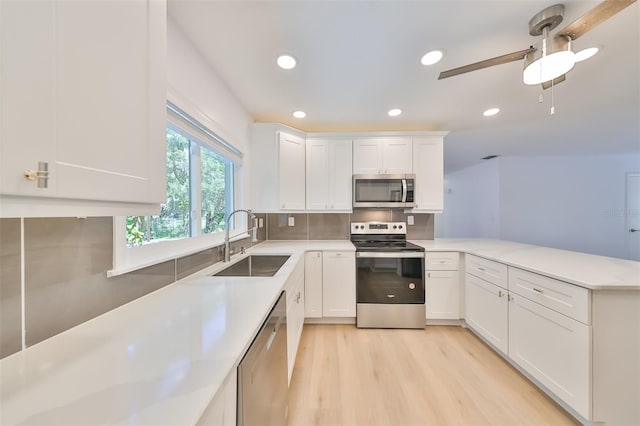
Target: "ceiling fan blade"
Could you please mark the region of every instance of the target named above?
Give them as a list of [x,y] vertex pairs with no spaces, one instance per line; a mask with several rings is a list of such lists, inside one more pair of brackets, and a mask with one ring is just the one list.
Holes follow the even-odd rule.
[[562,82],[566,80],[566,74],[564,74],[560,76],[555,78],[555,79],[544,82],[541,85],[543,89],[544,90],[545,90]]
[[573,22],[558,32],[556,36],[566,36],[573,40],[575,40],[600,24],[616,14],[638,0],[604,0]]
[[438,80],[477,70],[524,59],[525,56],[529,53],[535,51],[535,48],[531,47],[530,48],[500,56],[478,62],[464,66],[444,71],[439,74]]

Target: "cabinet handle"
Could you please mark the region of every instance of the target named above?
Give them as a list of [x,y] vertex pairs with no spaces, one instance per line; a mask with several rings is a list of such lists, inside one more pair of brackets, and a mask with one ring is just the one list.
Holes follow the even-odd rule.
[[428,276],[430,279],[431,276],[429,271],[427,274],[427,278]]
[[48,188],[48,181],[49,177],[48,164],[47,162],[38,162],[38,170],[24,170],[24,177],[29,180],[33,181],[37,181],[37,188]]
[[500,289],[498,295],[501,299],[502,297],[502,292]]
[[508,300],[509,302],[513,300],[513,298],[509,293],[508,295]]
[[482,267],[478,267],[478,271],[479,270],[484,272],[485,270],[486,269]]
[[535,288],[534,286],[533,290],[539,293],[543,293],[543,289]]

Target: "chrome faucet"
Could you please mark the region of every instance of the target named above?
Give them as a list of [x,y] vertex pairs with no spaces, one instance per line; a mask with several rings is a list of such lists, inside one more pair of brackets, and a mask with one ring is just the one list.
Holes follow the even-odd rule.
[[251,210],[238,209],[234,211],[229,214],[226,220],[225,232],[224,247],[224,257],[223,262],[230,262],[230,239],[229,235],[230,227],[230,220],[233,215],[239,212],[243,212],[247,213],[248,219],[247,228],[250,220],[252,224],[252,227],[247,229],[247,231],[252,233],[252,242],[257,242],[257,238],[256,233],[257,227],[255,223],[256,217]]

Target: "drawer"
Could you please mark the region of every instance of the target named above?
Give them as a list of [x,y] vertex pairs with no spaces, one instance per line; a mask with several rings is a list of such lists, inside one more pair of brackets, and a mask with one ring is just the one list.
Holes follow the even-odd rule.
[[509,267],[509,290],[541,305],[588,325],[591,325],[591,294],[590,290],[545,276],[512,267]]
[[426,252],[425,257],[425,269],[434,271],[439,270],[443,271],[454,270],[459,270],[459,252]]
[[485,280],[506,289],[508,288],[507,279],[508,281],[508,266],[503,264],[472,255],[465,255],[465,272]]

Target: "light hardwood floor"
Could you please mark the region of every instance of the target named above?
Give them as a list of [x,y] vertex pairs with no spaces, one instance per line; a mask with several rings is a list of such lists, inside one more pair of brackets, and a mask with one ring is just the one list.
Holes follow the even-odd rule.
[[332,426],[349,425],[373,426],[378,425],[569,425],[580,424],[465,328],[457,327],[429,326],[422,330],[357,329],[354,325],[305,325],[291,382],[289,405],[289,426],[320,425]]

